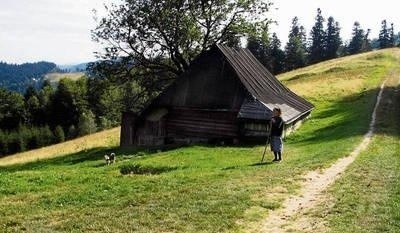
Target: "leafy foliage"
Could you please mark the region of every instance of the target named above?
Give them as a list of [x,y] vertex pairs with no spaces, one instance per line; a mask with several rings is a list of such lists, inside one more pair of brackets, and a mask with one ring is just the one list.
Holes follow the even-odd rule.
[[100,19],[97,26],[91,33],[94,40],[104,45],[105,49],[96,54],[104,61],[89,65],[92,72],[100,73],[105,77],[123,82],[128,80],[134,81],[140,91],[137,95],[143,96],[147,99],[151,99],[154,92],[159,92],[175,78],[187,70],[189,66],[198,54],[209,49],[217,43],[223,43],[238,47],[240,36],[260,34],[265,26],[269,22],[266,18],[266,13],[271,5],[270,1],[254,0],[220,0],[208,1],[192,0],[188,1],[176,0],[141,0],[135,1],[125,0],[119,5],[112,5],[106,8],[108,16]]

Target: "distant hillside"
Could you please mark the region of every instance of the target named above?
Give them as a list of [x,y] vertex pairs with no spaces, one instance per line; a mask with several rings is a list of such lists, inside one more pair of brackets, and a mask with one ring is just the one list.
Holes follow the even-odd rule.
[[85,72],[87,67],[88,63],[79,63],[81,64],[71,65],[58,65],[59,69],[60,69],[67,72]]
[[0,86],[4,87],[10,90],[20,92],[20,93],[24,92],[26,88],[30,85],[32,85],[36,87],[40,86],[42,82],[45,75],[46,74],[57,69],[56,64],[49,62],[42,61],[42,62],[18,64],[8,64],[0,61]]
[[69,79],[76,80],[85,75],[85,73],[83,72],[78,72],[64,73],[56,72],[52,72],[45,75],[44,80],[48,80],[54,86],[63,78],[67,78]]

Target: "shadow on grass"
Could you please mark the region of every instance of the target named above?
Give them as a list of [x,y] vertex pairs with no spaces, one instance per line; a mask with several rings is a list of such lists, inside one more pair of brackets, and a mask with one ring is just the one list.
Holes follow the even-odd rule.
[[[315,120],[316,126],[306,132],[297,133],[290,135],[287,139],[288,142],[299,143],[311,143],[315,144],[344,139],[356,136],[362,136],[368,132],[370,121],[380,88],[370,90],[352,95],[346,97],[334,104],[328,109],[312,117],[311,120]],[[394,93],[398,93],[397,89],[392,87],[385,87],[383,94],[377,113],[376,129],[375,133],[382,133],[379,126],[382,119],[385,119],[388,111],[394,111],[395,109],[390,109],[387,105],[393,102],[393,99],[399,99],[399,94],[397,97],[393,97]],[[319,121],[330,117],[335,117],[338,119],[325,127],[318,127],[318,123]],[[398,131],[390,131],[395,136],[399,136],[400,132]]]
[[104,154],[109,153],[117,150],[117,148],[99,147],[98,148],[94,148],[86,150],[82,150],[82,151],[53,158],[45,159],[19,164],[12,165],[1,167],[1,170],[5,172],[12,172],[26,170],[34,170],[52,166],[62,166],[75,165],[79,164],[83,162],[91,161],[95,161],[104,159]]
[[[303,130],[288,137],[286,142],[297,143],[311,143],[315,144],[363,135],[367,132],[373,108],[375,104],[377,95],[379,88],[348,96],[334,104],[328,109],[312,117],[311,120],[316,120],[316,127],[311,127],[307,130]],[[24,170],[33,170],[51,166],[61,166],[76,165],[84,162],[93,161],[104,161],[104,155],[111,152],[115,152],[118,160],[130,159],[136,157],[149,155],[161,152],[169,151],[185,147],[201,146],[210,148],[223,147],[252,148],[250,147],[262,146],[264,142],[258,142],[254,143],[248,142],[235,145],[206,144],[178,145],[169,145],[149,147],[121,148],[108,148],[104,147],[94,148],[88,150],[54,158],[31,162],[23,164],[19,164],[2,167],[0,169],[5,172],[12,172]],[[381,130],[384,128],[388,112],[400,112],[400,93],[396,88],[390,87],[386,87],[384,91],[383,98],[377,113],[377,128],[376,133],[394,134],[396,136],[400,136],[400,130]],[[337,121],[324,127],[318,127],[318,121],[332,116],[337,116]],[[273,162],[266,162],[262,163],[255,163],[248,166],[265,166],[273,164]],[[91,164],[92,167],[102,167],[104,164]],[[222,170],[236,169],[234,167],[227,167]],[[393,121],[399,119],[390,119]]]
[[275,164],[275,163],[271,161],[268,161],[264,162],[260,162],[249,165],[250,167],[263,166]]

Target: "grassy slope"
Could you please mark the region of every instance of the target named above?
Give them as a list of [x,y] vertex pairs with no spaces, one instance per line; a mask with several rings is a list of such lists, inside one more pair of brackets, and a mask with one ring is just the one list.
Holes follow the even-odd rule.
[[[312,169],[327,167],[338,158],[345,156],[352,150],[367,130],[378,86],[394,65],[394,54],[400,54],[400,50],[386,50],[335,60],[285,74],[280,77],[293,90],[313,102],[316,106],[312,118],[286,140],[284,162],[277,164],[258,164],[264,146],[221,147],[205,146],[192,146],[178,149],[123,151],[117,151],[120,160],[117,165],[105,166],[102,157],[105,151],[101,149],[77,152],[68,156],[55,158],[44,161],[20,165],[10,165],[0,169],[0,229],[10,231],[43,232],[47,231],[78,232],[102,231],[119,232],[133,231],[144,232],[211,232],[253,230],[259,230],[259,223],[267,215],[269,210],[279,207],[286,196],[297,191],[302,174]],[[178,169],[158,175],[136,175],[124,176],[120,174],[118,166],[132,163],[156,167],[173,167]]]
[[326,204],[320,206],[314,214],[318,217],[324,218],[327,222],[331,232],[400,232],[400,195],[400,124],[399,120],[400,110],[399,74],[400,68],[397,68],[396,72],[392,73],[384,93],[384,99],[378,111],[376,135],[367,150],[362,153],[350,167],[343,177],[338,180],[328,193],[331,195],[329,202],[332,208],[325,208]]
[[82,137],[62,143],[41,148],[29,151],[23,152],[10,156],[0,158],[0,167],[9,165],[26,163],[44,159],[46,159],[63,156],[95,148],[101,148],[105,149],[111,147],[115,148],[119,144],[119,140],[120,126],[112,129],[100,132]]

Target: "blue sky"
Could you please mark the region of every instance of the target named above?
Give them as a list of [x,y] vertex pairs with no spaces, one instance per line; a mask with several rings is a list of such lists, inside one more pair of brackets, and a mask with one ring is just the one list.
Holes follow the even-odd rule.
[[[120,2],[117,0],[0,0],[0,60],[11,63],[35,62],[43,60],[50,61],[60,64],[71,64],[90,61],[94,60],[93,52],[99,49],[97,45],[91,41],[90,30],[95,27],[92,10],[97,9],[100,15],[104,14],[103,3]],[[321,7],[324,18],[332,16],[339,22],[342,28],[341,36],[345,39],[350,38],[352,25],[356,20],[360,22],[362,27],[372,29],[371,37],[377,37],[380,29],[380,23],[384,18],[395,24],[395,32],[400,31],[400,15],[397,11],[395,0],[366,1],[336,0],[305,0],[301,1],[291,0],[274,0],[274,9],[268,15],[279,23],[270,29],[277,33],[282,42],[286,43],[291,20],[294,16],[298,16],[301,24],[305,26],[308,34],[314,22],[317,7]]]

